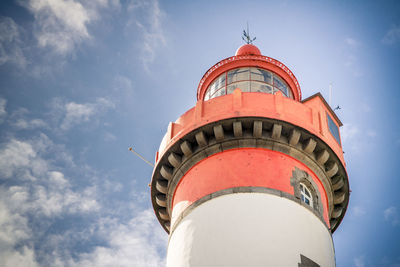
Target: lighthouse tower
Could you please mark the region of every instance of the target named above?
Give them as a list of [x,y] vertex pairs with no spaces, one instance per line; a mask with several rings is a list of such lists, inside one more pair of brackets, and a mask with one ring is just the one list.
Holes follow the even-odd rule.
[[169,235],[167,258],[167,267],[236,267],[320,266],[326,267],[335,266],[335,256],[332,234],[338,227],[345,213],[349,199],[349,187],[341,143],[339,129],[342,123],[319,92],[302,100],[300,86],[294,74],[282,62],[263,55],[257,47],[249,43],[240,47],[234,56],[222,60],[210,68],[201,79],[197,91],[197,104],[174,122],[170,123],[157,153],[151,184],[151,197],[155,213],[161,225]]

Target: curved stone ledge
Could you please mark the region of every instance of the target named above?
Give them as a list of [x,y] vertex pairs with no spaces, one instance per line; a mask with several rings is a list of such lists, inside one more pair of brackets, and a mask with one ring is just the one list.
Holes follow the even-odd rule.
[[[152,201],[157,217],[164,228],[168,233],[172,198],[177,184],[185,173],[199,161],[212,155],[229,149],[240,148],[264,148],[284,153],[304,163],[317,175],[323,184],[327,194],[331,227],[332,232],[337,228],[344,215],[347,208],[349,197],[349,188],[347,174],[343,165],[335,153],[322,140],[303,129],[286,122],[262,117],[239,117],[208,124],[194,130],[175,142],[163,155],[159,160],[154,170],[152,180]],[[166,198],[166,205],[160,201],[162,194]]]

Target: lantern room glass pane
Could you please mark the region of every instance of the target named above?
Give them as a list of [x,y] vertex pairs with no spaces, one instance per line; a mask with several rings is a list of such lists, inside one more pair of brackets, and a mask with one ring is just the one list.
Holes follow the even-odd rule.
[[275,87],[281,91],[284,95],[288,96],[288,88],[285,82],[280,79],[280,78],[275,75],[274,75],[273,79],[273,83],[274,87]]
[[253,80],[265,82],[271,84],[272,84],[272,73],[266,70],[261,69],[257,68],[251,68],[251,80]]
[[249,75],[249,68],[237,68],[239,69],[235,69],[228,72],[227,77],[227,83],[228,85],[234,82],[246,80],[250,80]]
[[217,88],[216,87],[216,83],[214,82],[209,86],[208,90],[210,97],[215,93]]
[[214,93],[215,94],[210,97],[213,98],[227,94],[225,92],[226,87],[223,87],[221,88]]
[[215,80],[216,88],[217,90],[226,85],[225,83],[226,75],[225,73],[221,75]]
[[242,82],[237,82],[227,86],[227,94],[232,94],[235,89],[238,88],[243,92],[250,92],[250,82],[248,81],[244,81]]
[[272,86],[269,85],[261,82],[251,81],[251,92],[258,92],[267,93],[271,94],[273,91]]
[[274,94],[278,91],[280,91],[286,96],[293,99],[293,95],[286,82],[281,77],[270,71],[254,67],[245,67],[231,70],[220,75],[210,84],[204,96],[205,101],[221,95],[230,94],[237,88],[240,88],[242,92],[258,92]]

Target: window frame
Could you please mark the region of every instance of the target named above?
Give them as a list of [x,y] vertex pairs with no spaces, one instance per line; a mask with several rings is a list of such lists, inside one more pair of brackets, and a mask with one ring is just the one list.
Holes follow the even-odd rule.
[[[313,195],[312,190],[309,189],[307,185],[303,182],[300,182],[299,185],[300,194],[300,198],[302,202],[308,205],[309,205],[312,209],[314,205],[313,200]],[[307,199],[309,203],[306,202]],[[308,192],[308,197],[307,195]]]

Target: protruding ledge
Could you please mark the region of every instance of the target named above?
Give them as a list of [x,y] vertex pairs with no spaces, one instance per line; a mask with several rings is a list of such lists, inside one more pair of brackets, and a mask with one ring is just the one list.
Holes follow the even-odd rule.
[[276,140],[280,140],[279,139],[281,135],[282,129],[282,125],[278,124],[273,124],[271,139],[272,138]]
[[297,129],[292,129],[290,133],[289,140],[289,144],[292,146],[296,146],[298,143],[301,135],[300,131],[296,130]]
[[311,154],[314,150],[316,146],[317,143],[316,142],[313,138],[309,138],[306,142],[304,147],[304,151],[307,153]]
[[234,135],[236,138],[241,137],[242,137],[242,123],[239,121],[235,122],[233,122],[233,129]]
[[253,136],[256,138],[261,138],[262,136],[262,121],[254,121],[253,128]]
[[172,177],[172,169],[164,165],[163,165],[160,170],[160,172],[161,176],[167,180],[170,180]]
[[182,159],[180,156],[175,153],[171,152],[169,156],[168,155],[168,160],[171,165],[176,168],[180,166]]
[[197,142],[200,147],[204,147],[207,146],[208,142],[207,144],[207,139],[203,131],[199,131],[201,132],[198,132],[195,136]]
[[160,192],[164,194],[167,194],[168,190],[168,181],[164,180],[165,181],[161,180],[158,180],[156,183],[156,189]]
[[184,141],[180,146],[181,149],[184,154],[184,155],[188,157],[189,156],[193,153],[191,145],[188,141]]
[[219,125],[214,126],[213,129],[215,137],[217,141],[220,141],[224,139],[224,131],[222,125],[219,124]]
[[327,150],[324,149],[324,150],[320,152],[317,156],[317,162],[322,165],[326,163],[329,158],[329,154]]

